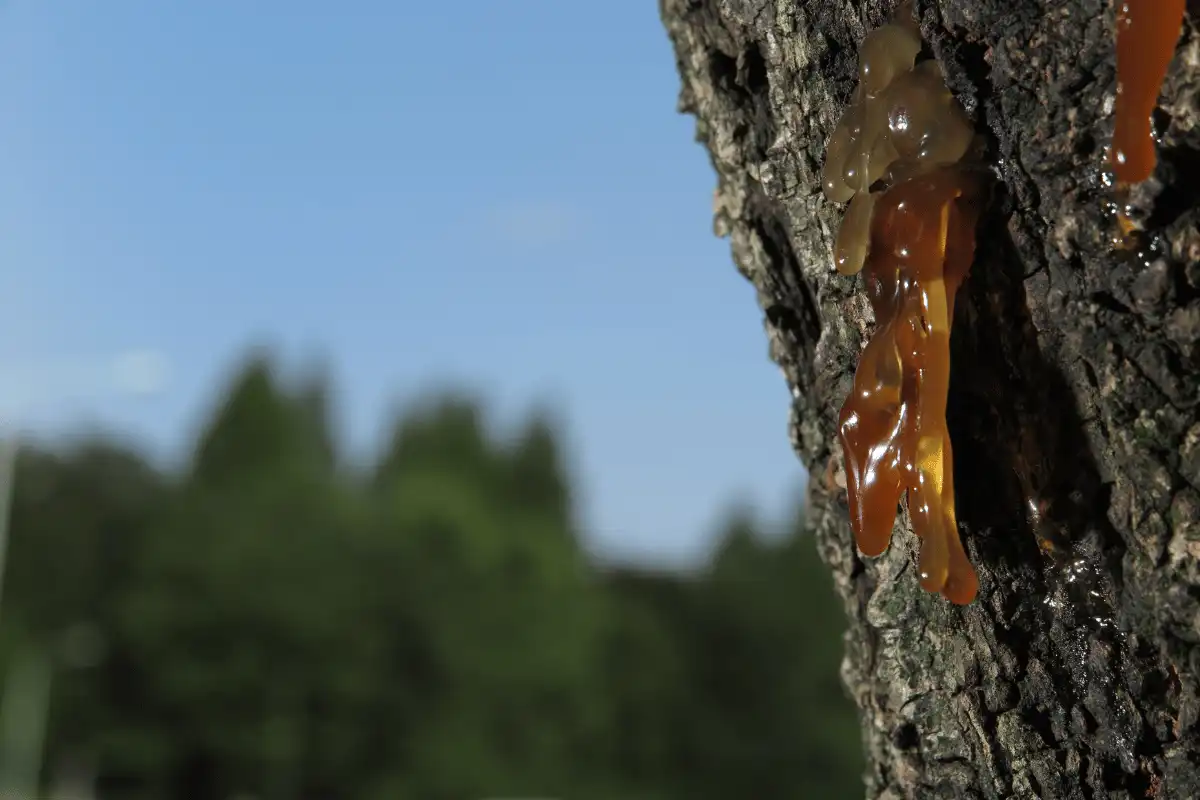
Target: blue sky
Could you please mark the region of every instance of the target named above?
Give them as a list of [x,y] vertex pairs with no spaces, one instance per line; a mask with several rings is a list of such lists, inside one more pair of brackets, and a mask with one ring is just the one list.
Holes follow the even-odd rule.
[[0,380],[6,409],[27,386],[29,369],[67,362],[94,366],[134,348],[162,352],[173,367],[167,390],[151,398],[124,397],[93,380],[45,390],[24,423],[46,433],[99,423],[120,430],[167,456],[177,453],[202,419],[227,373],[250,345],[271,344],[292,364],[324,358],[339,388],[339,420],[357,451],[367,453],[395,405],[442,387],[464,387],[485,397],[501,426],[537,402],[552,404],[565,423],[586,526],[598,547],[611,554],[673,560],[696,555],[722,509],[739,499],[775,514],[796,498],[804,476],[786,441],[787,389],[768,357],[753,292],[732,267],[727,243],[711,235],[712,168],[693,136],[693,119],[675,113],[678,84],[670,46],[652,1],[624,0],[595,4],[542,0],[417,3],[404,0],[163,2],[159,0],[5,0],[0,6]]

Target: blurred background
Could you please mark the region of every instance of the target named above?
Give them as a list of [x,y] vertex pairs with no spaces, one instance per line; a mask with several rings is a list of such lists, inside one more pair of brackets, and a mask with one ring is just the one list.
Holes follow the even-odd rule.
[[676,800],[861,797],[858,723],[838,678],[844,615],[803,523],[804,473],[787,445],[787,385],[768,359],[754,296],[710,226],[714,175],[689,118],[674,112],[679,82],[655,2],[463,1],[443,5],[402,0],[206,2],[4,0],[0,9],[0,539],[0,797],[70,800]]

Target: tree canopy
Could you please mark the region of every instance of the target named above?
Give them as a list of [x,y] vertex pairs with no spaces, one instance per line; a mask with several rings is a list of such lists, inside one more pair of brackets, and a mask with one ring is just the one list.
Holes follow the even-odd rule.
[[[167,472],[113,440],[23,450],[18,464],[0,639],[0,666],[7,674],[28,653],[43,654],[53,676],[42,783],[87,764],[102,800],[359,798],[375,800],[553,797],[565,800],[855,796],[861,792],[860,732],[837,676],[844,616],[798,512],[783,535],[769,536],[752,515],[731,512],[711,564],[690,573],[601,565],[588,555],[575,515],[557,429],[549,417],[536,414],[504,441],[488,430],[482,404],[452,396],[411,409],[396,420],[384,454],[369,468],[346,467],[327,416],[329,386],[288,386],[266,357],[255,356],[232,382],[182,468]],[[0,770],[12,767],[16,753],[2,752]]]

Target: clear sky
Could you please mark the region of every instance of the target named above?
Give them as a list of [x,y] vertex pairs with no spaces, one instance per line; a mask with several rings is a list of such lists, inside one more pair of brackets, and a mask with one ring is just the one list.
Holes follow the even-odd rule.
[[675,112],[679,80],[654,1],[349,0],[341,3],[300,0],[3,0],[0,4],[0,397],[7,409],[30,384],[29,371],[71,361],[90,366],[135,348],[162,352],[173,368],[165,391],[150,399],[127,398],[80,379],[72,392],[45,389],[25,424],[54,433],[97,422],[134,436],[167,457],[188,440],[232,366],[254,343],[276,346],[289,364],[318,356],[329,363],[339,391],[340,421],[358,452],[368,452],[395,404],[440,387],[465,387],[484,396],[500,425],[537,403],[550,403],[565,422],[586,525],[598,546],[610,553],[672,559],[697,554],[722,508],[744,499],[777,514],[798,494],[804,476],[786,441],[788,394],[780,372],[769,362],[754,293],[732,266],[727,243],[711,235],[713,172],[690,119]]

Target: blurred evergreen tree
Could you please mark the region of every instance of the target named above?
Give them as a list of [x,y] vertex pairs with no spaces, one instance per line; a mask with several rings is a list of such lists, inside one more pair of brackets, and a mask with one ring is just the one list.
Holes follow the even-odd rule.
[[58,455],[30,446],[20,451],[14,486],[0,628],[7,646],[0,667],[22,657],[13,647],[33,647],[49,656],[55,696],[44,760],[49,765],[68,758],[104,758],[114,772],[139,771],[142,764],[125,761],[107,746],[146,725],[140,711],[142,699],[129,644],[116,610],[133,580],[137,555],[155,533],[169,496],[169,485],[141,458],[129,450],[91,438]]
[[441,684],[420,735],[413,740],[413,796],[434,799],[478,796],[593,797],[586,786],[593,742],[603,733],[603,704],[597,688],[602,602],[569,521],[564,500],[566,482],[551,435],[535,424],[509,453],[485,437],[478,408],[464,399],[450,399],[400,424],[391,450],[380,463],[375,483],[383,499],[384,529],[396,536],[397,554],[387,561],[402,571],[406,608],[418,615],[433,644]]
[[687,799],[761,797],[840,798],[862,796],[860,732],[855,712],[838,679],[843,619],[830,579],[799,519],[783,536],[766,537],[764,527],[742,508],[730,513],[712,561],[703,573],[693,576],[621,570],[609,574],[609,589],[618,608],[609,645],[609,692],[621,733],[614,741],[617,771],[656,791],[645,797]]
[[386,487],[393,479],[419,474],[429,476],[440,474],[449,477],[457,483],[467,483],[476,491],[499,494],[503,478],[502,467],[485,432],[481,409],[477,403],[466,397],[445,395],[428,398],[410,411],[398,417],[393,426],[389,446],[375,469],[375,483],[377,487]]
[[222,487],[247,480],[272,480],[279,469],[307,472],[311,476],[319,476],[331,469],[335,455],[330,445],[333,439],[323,405],[326,388],[309,384],[300,391],[288,392],[280,386],[274,366],[266,354],[254,353],[237,374],[213,418],[199,436],[192,462],[190,481],[205,486]]
[[[198,442],[187,478],[178,488],[163,521],[163,535],[153,537],[139,555],[139,572],[122,611],[138,663],[155,667],[141,678],[149,696],[145,703],[177,731],[177,746],[145,771],[148,796],[190,798],[225,797],[240,791],[272,789],[277,797],[292,796],[301,784],[305,742],[314,724],[307,712],[312,695],[328,687],[329,671],[354,654],[353,632],[346,629],[356,616],[355,577],[342,567],[342,534],[354,524],[354,493],[334,480],[325,424],[300,397],[282,388],[270,363],[259,356],[245,365]],[[135,749],[152,752],[152,742],[135,742]]]
[[838,679],[844,614],[812,540],[803,534],[802,511],[783,538],[764,538],[760,525],[744,512],[735,512],[726,524],[725,534],[706,576],[697,584],[699,627],[688,655],[695,679],[696,715],[689,723],[691,755],[696,761],[716,764],[719,778],[698,782],[690,791],[693,798],[724,798],[736,791],[748,796],[854,797],[862,794],[860,732],[855,712]]
[[507,504],[514,509],[534,510],[555,520],[563,530],[572,530],[572,500],[567,477],[558,443],[561,438],[548,413],[541,413],[532,417],[522,430],[506,458],[508,470]]
[[695,780],[687,773],[710,768],[706,765],[690,762],[686,747],[689,726],[700,700],[693,694],[692,665],[688,663],[689,641],[697,627],[692,580],[685,576],[642,568],[623,567],[608,570],[604,584],[612,607],[604,657],[606,703],[611,710],[612,734],[603,745],[613,772],[627,782],[631,800],[665,800],[686,797],[685,786]]
[[860,796],[858,728],[837,678],[842,615],[812,544],[795,530],[768,542],[750,514],[732,514],[713,562],[699,575],[596,566],[581,542],[557,427],[548,414],[533,414],[509,441],[491,439],[479,403],[463,397],[438,397],[400,417],[380,462],[362,474],[339,468],[328,383],[317,375],[286,387],[268,356],[258,352],[244,362],[196,442],[192,459],[179,474],[156,471],[132,452],[94,441],[59,454],[30,449],[22,455],[13,506],[12,545],[0,627],[0,670],[27,644],[52,653],[57,669],[46,762],[96,760],[103,800],[225,800],[242,791],[266,800],[432,800],[510,796],[650,800],[776,796],[834,798]]

